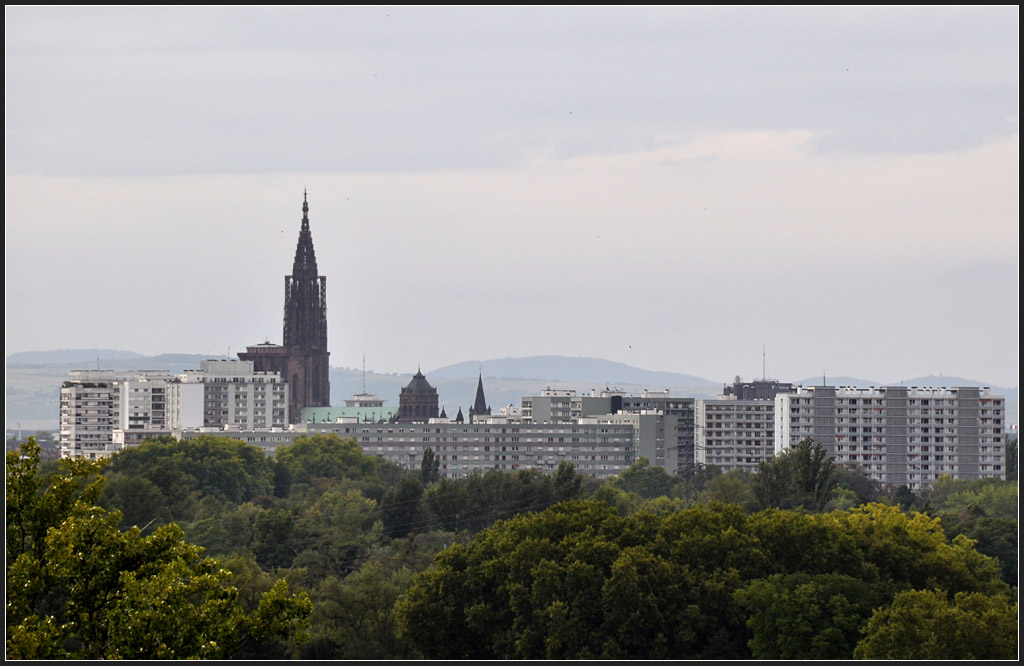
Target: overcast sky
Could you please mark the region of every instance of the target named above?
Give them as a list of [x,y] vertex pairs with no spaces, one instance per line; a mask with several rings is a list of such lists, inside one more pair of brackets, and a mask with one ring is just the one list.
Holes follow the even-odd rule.
[[722,381],[760,375],[763,344],[768,374],[787,381],[826,373],[892,381],[939,372],[1014,387],[1019,380],[1019,8],[289,8],[19,8],[5,9],[5,352],[93,347],[160,352],[233,353],[266,339],[280,343],[284,275],[290,271],[306,188],[320,273],[327,275],[331,365],[395,372],[424,371],[459,361],[544,354],[596,357]]

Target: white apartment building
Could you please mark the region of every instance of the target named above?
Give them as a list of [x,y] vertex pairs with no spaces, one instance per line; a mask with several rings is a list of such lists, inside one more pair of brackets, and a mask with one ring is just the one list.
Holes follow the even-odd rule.
[[797,389],[794,393],[777,395],[775,401],[775,451],[779,452],[808,437],[824,446],[837,462],[857,466],[872,478],[889,485],[905,485],[915,490],[927,486],[946,473],[958,479],[1005,478],[1004,447],[1005,399],[986,388],[969,387],[949,388],[885,387],[863,389],[844,387],[819,386]]
[[120,449],[114,442],[113,434],[114,430],[133,431],[163,431],[180,427],[177,408],[179,403],[178,378],[170,373],[149,371],[73,370],[60,389],[60,429],[59,438],[62,457],[94,459],[107,456]]
[[183,413],[187,414],[190,424],[197,421],[205,428],[230,426],[245,430],[254,429],[284,428],[288,423],[288,387],[277,372],[254,372],[254,361],[228,360],[206,360],[201,362],[199,370],[186,370],[181,379],[183,386]]
[[774,431],[775,425],[774,413],[776,405],[772,400],[698,399],[695,404],[695,459],[698,464],[717,467],[724,472],[735,470],[757,473],[759,463],[769,461],[774,457],[775,445]]
[[179,437],[183,429],[204,428],[281,429],[288,425],[288,387],[277,373],[254,372],[252,361],[202,361],[200,370],[189,370],[182,374],[153,371],[73,370],[60,390],[60,441],[62,457],[94,459],[107,456],[128,446],[136,445],[149,438],[166,434]]

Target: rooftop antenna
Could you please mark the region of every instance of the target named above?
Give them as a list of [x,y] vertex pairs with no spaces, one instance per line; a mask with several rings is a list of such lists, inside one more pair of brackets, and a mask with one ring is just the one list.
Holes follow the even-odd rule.
[[763,343],[762,348],[762,379],[767,382],[766,365],[766,357],[765,346]]
[[825,371],[823,368],[823,380],[822,385],[825,386],[827,385]]
[[365,394],[366,392],[365,378],[366,374],[365,361],[365,351],[363,355],[362,374],[362,393]]

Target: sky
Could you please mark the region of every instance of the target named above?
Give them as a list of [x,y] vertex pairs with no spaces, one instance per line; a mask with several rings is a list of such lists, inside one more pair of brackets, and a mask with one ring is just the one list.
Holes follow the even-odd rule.
[[592,357],[724,381],[763,374],[787,381],[825,374],[891,381],[931,374],[953,375],[1011,388],[1019,381],[1019,8],[423,8],[149,8],[7,7],[5,11],[5,353],[92,347],[137,351],[231,354],[265,340],[281,342],[284,279],[293,259],[305,190],[320,273],[327,276],[331,365],[389,372],[423,371],[462,361],[549,354]]

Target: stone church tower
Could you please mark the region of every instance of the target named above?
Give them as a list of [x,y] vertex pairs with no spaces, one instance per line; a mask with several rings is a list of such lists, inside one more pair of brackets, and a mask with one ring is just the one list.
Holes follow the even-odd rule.
[[430,418],[438,418],[438,408],[439,402],[437,390],[431,386],[419,369],[407,386],[401,389],[399,400],[399,409],[395,420],[400,423],[427,422]]
[[263,344],[248,347],[246,351],[238,354],[240,360],[252,360],[256,371],[278,371],[289,386],[289,418],[292,423],[299,421],[302,408],[330,406],[329,355],[327,344],[326,291],[326,277],[318,274],[316,259],[308,218],[308,202],[304,192],[302,221],[291,275],[285,277],[285,289],[283,345]]

